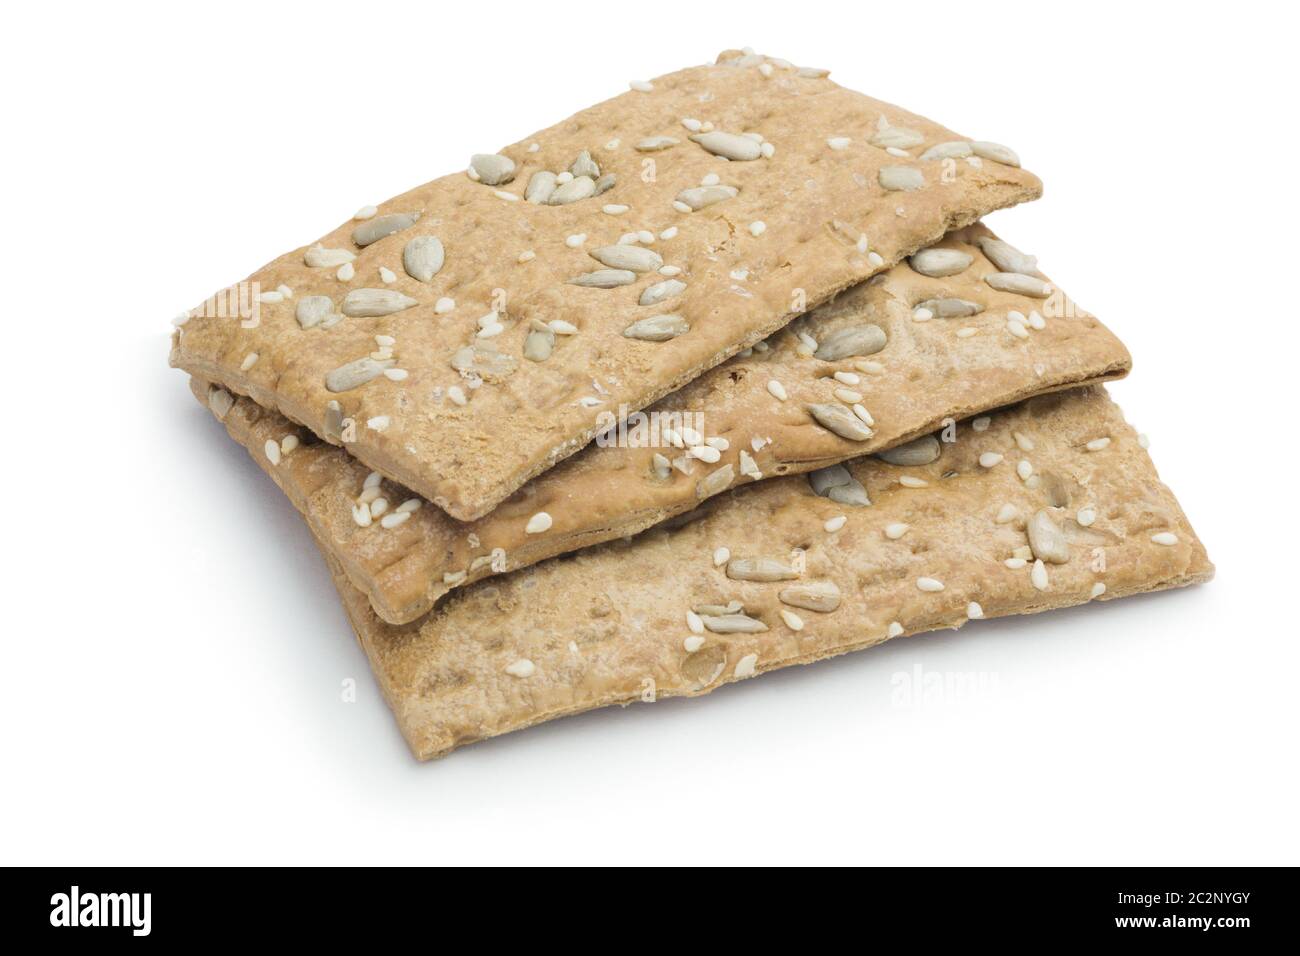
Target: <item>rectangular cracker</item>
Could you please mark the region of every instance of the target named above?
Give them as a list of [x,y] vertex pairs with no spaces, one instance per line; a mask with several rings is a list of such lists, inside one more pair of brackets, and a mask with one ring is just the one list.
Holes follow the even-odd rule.
[[[273,474],[354,585],[366,594],[379,617],[392,624],[415,620],[451,588],[593,544],[629,535],[694,507],[706,497],[765,476],[800,473],[900,444],[955,420],[1037,394],[1121,377],[1131,365],[1127,350],[1109,330],[1058,291],[1042,299],[993,289],[984,278],[998,270],[981,249],[998,240],[981,224],[957,231],[933,247],[970,256],[970,265],[956,274],[934,279],[903,263],[801,317],[751,354],[734,357],[653,406],[649,411],[699,413],[700,437],[727,441],[716,462],[706,463],[670,446],[634,447],[595,444],[528,483],[519,493],[477,522],[459,523],[436,508],[422,507],[397,527],[359,526],[354,514],[369,469],[339,448],[310,442],[310,434],[243,397],[236,402],[195,380],[195,393],[221,417],[229,433],[265,462],[266,448],[292,433],[304,444],[281,459]],[[813,403],[834,403],[848,412],[855,391],[874,422],[864,440],[845,439],[815,423],[806,408]],[[871,354],[826,361],[809,354],[812,345],[867,323],[883,331],[887,344]],[[917,321],[913,306],[943,295],[977,303],[985,310],[972,318]],[[412,498],[414,493],[386,481],[379,492],[392,508]],[[1033,331],[1024,339],[1007,331],[1008,314],[1019,314]],[[657,454],[676,459],[690,474],[671,466],[665,480],[654,467]],[[528,533],[529,522],[541,512],[551,519],[546,531]],[[779,381],[787,398],[782,402],[768,390],[770,381]],[[1046,312],[1043,324],[1029,318]]]
[[[1042,184],[1002,147],[968,141],[922,117],[838,87],[818,71],[797,70],[779,62],[725,52],[718,62],[660,77],[649,91],[632,90],[502,150],[517,165],[513,182],[491,186],[460,173],[444,177],[380,205],[378,216],[421,215],[417,222],[361,248],[353,231],[375,229],[380,218],[342,224],[315,244],[354,255],[352,279],[338,279],[336,268],[307,266],[313,249],[295,249],[249,277],[263,292],[254,318],[193,315],[175,333],[170,362],[288,416],[461,520],[479,519],[531,478],[580,449],[597,433],[600,412],[641,409],[781,327],[798,314],[985,213],[1039,196]],[[643,232],[667,266],[679,268],[685,291],[654,306],[638,304],[646,288],[669,277],[640,273],[635,284],[611,289],[579,287],[568,281],[603,267],[589,254]],[[567,170],[583,150],[618,181],[608,192],[564,206],[519,201],[535,172]],[[776,152],[752,161],[726,161],[690,139],[682,120],[711,122],[718,132],[761,134]],[[403,269],[408,242],[439,237],[446,261],[428,282]],[[637,321],[663,314],[681,315],[691,328],[669,341],[643,341],[623,334]],[[684,190],[697,189],[713,175],[740,193],[691,213],[673,207]],[[940,144],[974,156],[920,160],[923,151]],[[394,295],[415,303],[393,314],[334,316],[389,308]],[[636,148],[654,135],[679,142],[652,153]],[[361,384],[337,371],[358,362],[372,379]],[[330,318],[303,328],[320,314],[303,304],[327,307]],[[554,321],[577,331],[550,339]]]
[[[593,708],[656,696],[699,695],[746,676],[871,646],[895,636],[964,625],[969,618],[1028,613],[1207,581],[1214,569],[1174,496],[1160,481],[1141,441],[1101,386],[1038,397],[993,414],[984,428],[963,421],[937,461],[925,466],[894,466],[873,458],[855,459],[846,468],[870,492],[873,507],[849,510],[814,492],[807,478],[787,477],[760,482],[706,503],[695,513],[626,541],[606,544],[456,591],[422,620],[397,627],[383,623],[335,565],[335,578],[351,620],[407,742],[420,760],[440,756],[463,744]],[[1025,525],[1046,512],[1068,549],[1063,565],[1016,560],[1030,544]],[[760,621],[760,633],[716,633],[721,618],[704,612],[735,601],[743,606],[744,620]],[[794,579],[768,582],[739,579],[742,560],[802,568]],[[834,593],[835,610],[809,610],[818,593]],[[1044,554],[1060,546],[1046,532],[1033,539]],[[704,633],[693,633],[687,611],[700,612]],[[994,465],[980,463],[988,453],[1004,456]],[[719,566],[715,553],[729,548],[730,559]]]

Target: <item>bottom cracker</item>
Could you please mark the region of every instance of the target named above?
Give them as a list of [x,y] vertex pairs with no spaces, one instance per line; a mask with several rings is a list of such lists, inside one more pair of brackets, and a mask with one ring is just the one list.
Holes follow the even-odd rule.
[[[703,694],[743,677],[871,646],[895,636],[961,626],[971,617],[1022,614],[1201,582],[1213,576],[1213,566],[1174,497],[1161,482],[1138,437],[1101,387],[1041,397],[955,427],[937,462],[908,468],[865,457],[847,464],[847,472],[867,489],[874,505],[851,509],[818,495],[808,477],[775,478],[722,495],[682,518],[626,541],[602,545],[462,589],[421,620],[405,625],[386,625],[327,553],[344,605],[404,736],[418,759],[437,758],[466,743],[602,706],[655,697]],[[1040,563],[1032,556],[1028,525],[1042,511],[1052,524],[1034,529],[1034,549],[1064,563]]]

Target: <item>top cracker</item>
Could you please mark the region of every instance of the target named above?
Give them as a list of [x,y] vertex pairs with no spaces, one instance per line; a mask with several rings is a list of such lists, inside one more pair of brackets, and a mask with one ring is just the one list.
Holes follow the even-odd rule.
[[657,78],[494,154],[475,156],[468,172],[443,177],[383,204],[254,273],[237,294],[254,307],[236,311],[211,302],[188,316],[174,337],[171,363],[273,407],[464,521],[479,518],[537,474],[577,451],[598,432],[601,411],[623,417],[669,393],[832,295],[989,212],[1040,196],[1041,184],[1006,147],[965,139],[923,118],[837,86],[824,73],[749,54],[725,52],[717,62]]

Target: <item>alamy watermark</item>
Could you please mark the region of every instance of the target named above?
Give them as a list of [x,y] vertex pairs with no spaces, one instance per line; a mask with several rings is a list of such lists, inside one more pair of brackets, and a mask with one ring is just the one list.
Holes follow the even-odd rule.
[[704,412],[674,411],[631,411],[626,404],[620,406],[618,412],[603,411],[598,414],[596,424],[599,431],[595,440],[598,447],[645,448],[681,448],[704,444],[705,422]]

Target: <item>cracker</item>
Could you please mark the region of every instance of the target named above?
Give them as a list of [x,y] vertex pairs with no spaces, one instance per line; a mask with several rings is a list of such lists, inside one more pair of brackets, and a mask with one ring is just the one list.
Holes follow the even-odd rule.
[[[472,523],[459,523],[436,508],[421,507],[398,527],[359,526],[353,515],[368,469],[344,451],[328,445],[307,446],[282,459],[275,476],[355,586],[367,594],[378,616],[393,624],[416,619],[449,589],[599,542],[629,535],[694,507],[703,498],[763,476],[800,473],[896,445],[956,420],[1036,394],[1122,376],[1129,369],[1129,354],[1110,331],[1057,290],[1046,300],[995,290],[984,279],[998,270],[980,248],[997,237],[979,224],[949,235],[934,248],[971,256],[971,263],[955,275],[933,278],[902,264],[824,304],[773,336],[761,350],[733,358],[653,406],[646,425],[669,427],[675,410],[705,438],[726,441],[715,462],[706,463],[656,436],[659,447],[595,444],[532,481],[489,515]],[[309,433],[241,398],[223,419],[228,431],[258,457],[289,433],[308,440]],[[828,361],[812,357],[809,346],[864,324],[876,324],[885,334],[887,345],[871,355]],[[806,409],[812,403],[834,403],[849,411],[855,391],[872,418],[871,436],[861,441],[845,439],[817,424]],[[985,310],[970,318],[917,321],[914,305],[941,295],[976,302]],[[1021,339],[1007,331],[1008,315],[1022,314],[1031,329],[1035,311],[1046,314],[1042,328]],[[408,489],[385,482],[381,493],[392,508],[413,497]],[[550,518],[545,532],[528,533],[529,522],[540,513]],[[658,454],[676,461],[664,478],[654,465]],[[778,381],[788,398],[781,402],[769,392],[768,382]],[[196,394],[206,401],[207,385],[196,382]]]
[[[837,86],[817,71],[799,71],[774,61],[728,53],[715,65],[685,69],[598,105],[501,151],[516,165],[513,181],[491,185],[457,172],[381,204],[374,217],[341,225],[312,245],[281,257],[249,277],[262,290],[255,317],[221,317],[220,303],[183,323],[174,336],[171,363],[273,408],[464,521],[481,517],[530,479],[581,448],[597,433],[600,412],[642,409],[836,293],[988,212],[1039,196],[1042,184],[999,148],[969,142],[928,120]],[[535,172],[567,170],[584,151],[618,182],[606,193],[566,205],[540,205],[521,200]],[[618,259],[652,250],[686,288],[656,305],[639,304],[649,285],[670,279],[656,272],[634,273],[635,283],[615,288],[579,287],[569,281],[605,267],[591,253],[612,246]],[[718,132],[761,134],[776,152],[753,161],[727,161],[691,140],[683,119],[712,122]],[[740,193],[692,213],[673,207],[683,190],[699,188],[712,175]],[[691,328],[667,342],[625,337],[633,323],[665,314],[679,315]],[[418,214],[417,222],[361,247],[353,230],[380,232],[386,217]],[[926,148],[953,141],[990,157],[919,159]],[[320,265],[318,246],[352,257],[341,279],[338,264]],[[881,186],[884,179],[914,177],[920,188],[890,191]],[[679,141],[652,153],[636,148],[655,135]],[[653,242],[621,246],[622,237],[643,231]],[[483,161],[479,180],[498,178]],[[427,239],[440,238],[441,258]]]
[[[1100,386],[1042,396],[994,414],[985,429],[961,422],[937,461],[925,466],[897,467],[874,458],[856,459],[846,469],[868,490],[874,506],[854,511],[816,494],[805,476],[768,480],[713,499],[693,514],[624,542],[606,544],[457,591],[421,621],[398,626],[384,624],[336,566],[335,577],[350,618],[408,743],[419,759],[440,756],[466,743],[593,708],[659,697],[703,694],[746,676],[878,644],[891,637],[964,625],[970,617],[1023,614],[1207,581],[1214,568],[1173,495],[1160,481],[1140,439]],[[1019,560],[1034,539],[1034,549],[1066,561],[1058,564]],[[1041,511],[1051,519],[1051,532],[1026,533]],[[693,634],[687,612],[694,610],[706,626]],[[740,602],[742,615],[718,616],[730,602]],[[718,633],[716,627],[753,627],[760,632]],[[736,578],[787,574],[790,580],[761,581]],[[731,559],[719,566],[714,552],[729,548]]]

